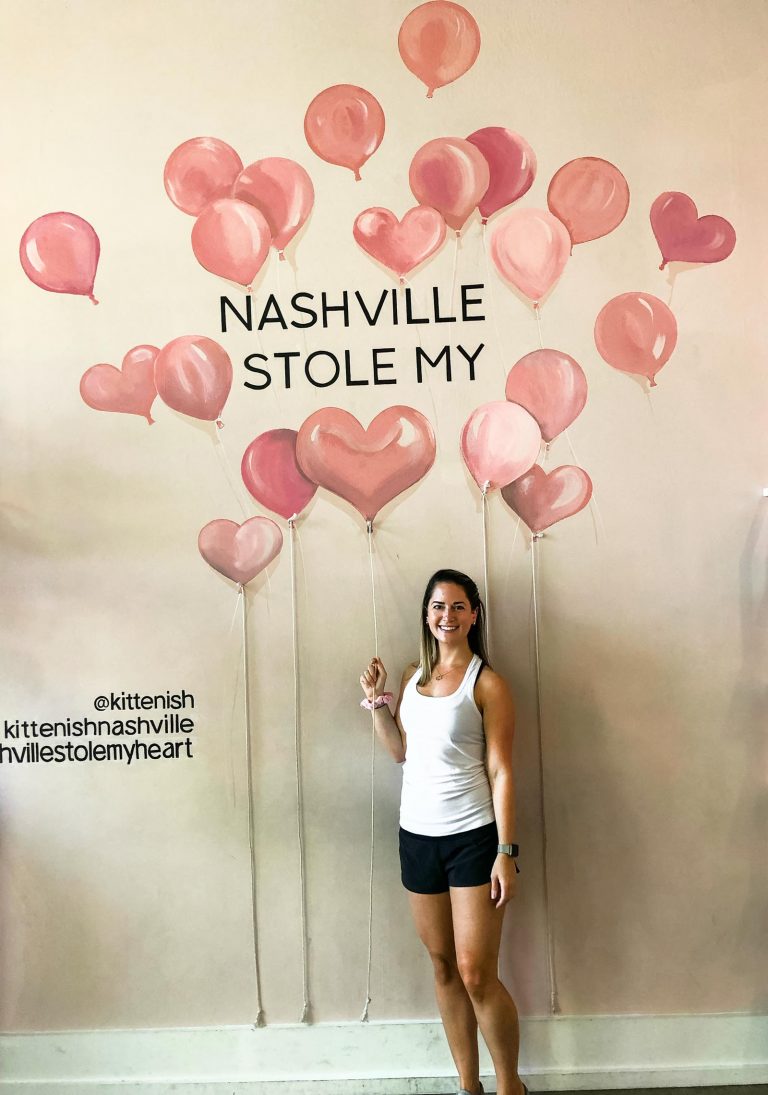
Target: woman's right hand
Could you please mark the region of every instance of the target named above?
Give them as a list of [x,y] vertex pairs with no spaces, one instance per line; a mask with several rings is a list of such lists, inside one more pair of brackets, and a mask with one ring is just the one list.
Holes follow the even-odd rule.
[[373,657],[370,662],[360,677],[360,683],[366,698],[372,701],[376,696],[381,696],[384,691],[387,677],[387,672],[383,664],[379,658]]

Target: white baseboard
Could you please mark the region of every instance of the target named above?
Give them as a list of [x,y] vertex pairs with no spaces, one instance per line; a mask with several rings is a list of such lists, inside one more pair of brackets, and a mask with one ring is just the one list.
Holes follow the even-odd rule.
[[[0,1035],[0,1095],[209,1095],[442,1095],[456,1091],[455,1075],[439,1022],[329,1023],[251,1027],[75,1032]],[[554,1017],[522,1019],[520,1073],[534,1092],[546,1091],[744,1084],[768,1084],[768,1015],[714,1015]],[[490,1060],[483,1051],[482,1068],[488,1091],[494,1090]]]

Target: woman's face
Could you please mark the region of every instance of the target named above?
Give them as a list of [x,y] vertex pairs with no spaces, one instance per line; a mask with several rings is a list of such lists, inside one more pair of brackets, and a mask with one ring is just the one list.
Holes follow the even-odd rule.
[[427,620],[430,631],[438,642],[449,646],[462,645],[467,642],[467,637],[470,629],[477,617],[477,610],[472,611],[467,593],[462,586],[451,583],[438,583],[433,588],[427,604]]

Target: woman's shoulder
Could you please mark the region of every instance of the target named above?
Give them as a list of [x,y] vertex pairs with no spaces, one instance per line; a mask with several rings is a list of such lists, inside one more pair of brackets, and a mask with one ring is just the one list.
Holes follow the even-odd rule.
[[408,682],[420,668],[420,663],[418,661],[407,664],[402,675],[402,685],[405,686]]
[[475,686],[475,698],[481,702],[492,701],[499,699],[511,699],[511,691],[505,679],[488,665],[483,663],[477,675]]

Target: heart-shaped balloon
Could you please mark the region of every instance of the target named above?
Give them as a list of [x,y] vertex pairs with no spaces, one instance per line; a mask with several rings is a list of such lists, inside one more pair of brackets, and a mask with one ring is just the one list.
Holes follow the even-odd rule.
[[447,231],[444,219],[437,210],[428,206],[417,206],[407,211],[401,221],[389,209],[377,207],[368,209],[359,214],[354,223],[353,234],[356,241],[366,252],[401,279],[437,251],[444,241]]
[[149,411],[157,394],[154,376],[155,362],[160,349],[150,345],[140,345],[133,348],[124,356],[121,370],[110,364],[97,364],[85,371],[80,382],[80,394],[85,403],[93,409],[134,414],[145,417],[150,425],[154,422]]
[[491,257],[500,275],[536,304],[544,297],[560,277],[571,252],[571,239],[563,223],[547,210],[528,208],[515,208],[501,218],[491,237]]
[[587,473],[577,466],[565,465],[554,469],[548,473],[539,465],[534,465],[526,474],[502,488],[501,495],[505,502],[525,523],[533,533],[540,533],[557,522],[575,514],[587,505],[592,495],[592,482]]
[[519,477],[533,465],[538,455],[541,443],[541,432],[536,421],[528,411],[514,403],[495,401],[479,406],[467,419],[461,434],[461,451],[468,468],[478,486],[484,490],[495,489]]
[[301,512],[315,494],[317,487],[302,472],[296,460],[296,450],[297,432],[289,429],[273,429],[260,435],[252,441],[244,453],[241,466],[241,472],[244,483],[253,497],[268,509],[281,515],[287,520]]
[[690,197],[680,192],[665,192],[654,201],[650,213],[651,225],[663,258],[660,270],[670,261],[681,261],[695,263],[711,263],[721,261],[730,255],[735,246],[736,238],[735,230],[727,219],[714,215],[698,216],[697,207]]
[[254,517],[239,525],[232,521],[221,518],[210,522],[199,532],[198,547],[201,555],[212,568],[240,585],[245,585],[269,565],[281,550],[283,539],[281,530],[275,522],[265,517]]
[[332,407],[322,409],[309,416],[300,429],[296,448],[298,463],[307,477],[351,503],[367,521],[372,521],[381,508],[424,476],[434,463],[436,447],[432,426],[422,414],[408,406],[392,406],[379,413],[366,429],[347,411]]
[[539,425],[543,439],[549,443],[573,422],[585,405],[587,394],[587,380],[582,368],[572,357],[558,350],[543,348],[526,355],[515,364],[508,374],[505,393],[507,400],[523,407],[534,417]]
[[204,421],[218,420],[229,393],[233,375],[231,361],[227,353],[217,342],[204,336],[193,335],[176,338],[162,348],[155,363],[155,381],[160,398],[172,409]]

